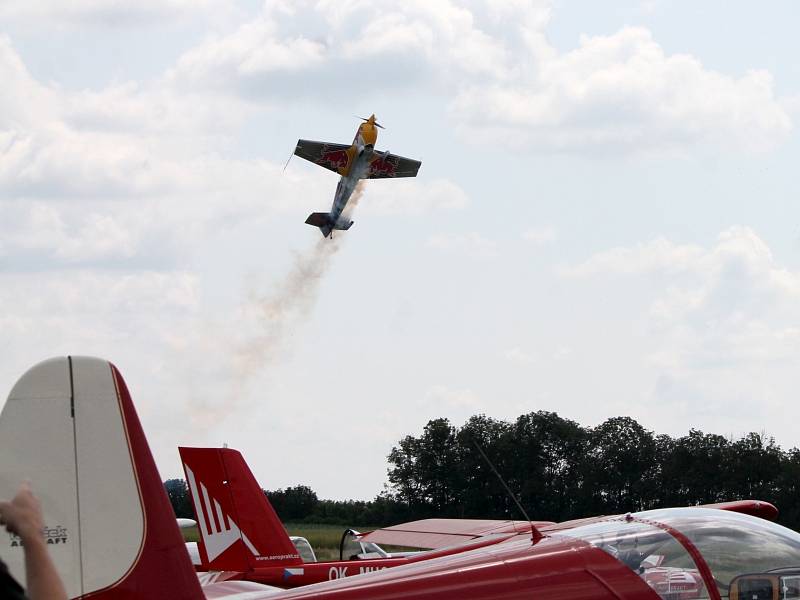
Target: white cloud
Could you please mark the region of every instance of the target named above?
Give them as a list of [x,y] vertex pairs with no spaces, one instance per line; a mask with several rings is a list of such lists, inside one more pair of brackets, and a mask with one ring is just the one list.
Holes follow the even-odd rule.
[[476,393],[469,389],[455,389],[451,387],[443,385],[435,385],[424,393],[424,405],[434,411],[444,412],[448,414],[470,414],[481,409],[482,403]]
[[645,363],[659,375],[653,392],[659,400],[666,402],[704,401],[716,410],[749,411],[754,404],[791,396],[800,351],[800,273],[779,265],[765,242],[752,229],[737,226],[721,232],[711,247],[674,244],[662,238],[631,248],[620,248],[598,254],[569,272],[571,276],[590,277],[623,276],[630,279],[629,283],[618,282],[615,287],[637,297],[640,286],[654,296],[644,317],[646,341]]
[[533,354],[525,351],[518,347],[515,347],[508,350],[505,354],[505,358],[510,362],[522,365],[530,365],[538,361]]
[[100,91],[72,93],[34,80],[6,37],[0,35],[0,78],[10,84],[0,99],[0,204],[6,216],[0,224],[0,256],[15,264],[36,257],[48,259],[50,267],[85,262],[118,261],[144,255],[169,266],[175,254],[198,242],[211,228],[218,229],[262,218],[288,205],[300,180],[290,175],[281,178],[279,166],[260,161],[222,158],[217,152],[230,128],[247,114],[229,97],[223,105],[210,94],[201,99],[169,88],[148,89],[134,83],[119,85]]
[[488,239],[476,232],[469,232],[460,234],[446,233],[441,233],[432,235],[427,242],[428,247],[447,252],[469,256],[475,258],[491,258],[498,255],[498,248],[496,242]]
[[582,37],[579,48],[565,54],[547,57],[536,69],[508,85],[472,86],[458,97],[453,106],[454,117],[469,133],[484,137],[497,135],[533,147],[588,151],[601,148],[606,152],[667,152],[688,150],[700,146],[757,152],[768,150],[787,137],[792,127],[792,120],[774,95],[772,77],[768,72],[752,70],[736,78],[706,69],[696,58],[683,54],[667,55],[646,29],[628,27],[610,36]]
[[18,357],[30,357],[38,352],[53,354],[61,352],[100,353],[141,364],[140,357],[158,355],[170,335],[185,328],[196,315],[199,308],[198,283],[196,277],[186,272],[131,271],[127,273],[109,272],[82,269],[49,273],[46,278],[37,273],[4,273],[0,278],[0,313],[4,314],[0,327],[4,339],[14,339],[14,358],[9,357],[3,362],[16,363]]
[[615,274],[628,275],[663,271],[675,273],[690,270],[696,267],[697,262],[705,252],[701,246],[692,244],[682,245],[677,245],[661,237],[646,243],[641,243],[634,247],[619,247],[597,253],[579,265],[569,266],[561,268],[560,272],[565,275],[583,276],[601,274]]
[[445,179],[430,179],[420,180],[408,178],[392,180],[373,180],[365,183],[364,194],[358,205],[358,211],[383,215],[420,215],[436,210],[459,210],[467,206],[468,200],[466,193],[457,185]]
[[554,226],[544,226],[527,229],[523,234],[523,239],[534,245],[539,246],[550,244],[554,242],[558,239],[558,233]]
[[[782,265],[764,239],[748,227],[736,226],[724,230],[709,244],[682,244],[663,238],[598,253],[581,264],[562,270],[561,284],[587,300],[574,312],[581,333],[565,337],[575,352],[565,364],[603,382],[596,392],[604,397],[604,414],[631,414],[649,427],[674,434],[683,433],[691,427],[733,435],[765,428],[787,447],[795,443],[791,425],[800,415],[795,404],[797,371],[800,366],[800,270]],[[576,388],[573,393],[581,395],[592,389]],[[775,421],[776,413],[785,417]]]
[[0,247],[0,258],[4,255],[5,248],[25,252],[41,253],[67,262],[92,260],[101,257],[117,259],[130,258],[136,250],[135,235],[131,229],[110,215],[88,213],[80,222],[76,231],[71,232],[64,220],[64,213],[49,205],[38,202],[31,202],[26,213],[13,215],[13,226],[9,228]]
[[643,13],[650,14],[654,13],[658,11],[662,0],[642,0],[640,3],[639,10]]
[[321,64],[325,57],[325,44],[300,35],[281,39],[280,30],[271,15],[265,14],[239,28],[235,34],[214,38],[188,51],[181,56],[170,76],[177,80],[205,87],[223,88],[235,84],[240,79],[244,80],[262,78],[274,72],[297,72]]
[[564,360],[568,358],[572,353],[572,349],[567,346],[561,345],[556,348],[553,354],[553,360]]
[[46,20],[62,25],[83,26],[87,25],[121,27],[162,23],[167,20],[187,19],[192,16],[214,9],[218,11],[223,9],[222,3],[217,0],[138,0],[134,2],[123,0],[72,0],[65,2],[58,0],[5,0],[0,6],[0,18],[15,19],[41,23]]
[[262,14],[230,34],[211,39],[186,52],[171,73],[173,80],[197,88],[211,88],[248,98],[293,97],[317,103],[339,93],[366,95],[377,89],[414,87],[442,91],[451,99],[449,116],[466,138],[476,143],[503,141],[519,147],[575,152],[634,153],[685,153],[704,148],[759,152],[771,149],[788,137],[793,125],[787,103],[775,95],[771,73],[753,69],[737,77],[714,71],[689,54],[667,54],[645,27],[627,27],[607,36],[582,37],[578,48],[561,54],[546,41],[546,30],[551,14],[551,2],[521,3],[474,2],[462,7],[447,1],[432,3],[419,0],[386,7],[368,3],[267,3]]
[[[208,40],[184,53],[171,73],[173,80],[197,87],[223,89],[251,98],[287,96],[321,101],[339,90],[352,94],[369,94],[376,88],[406,88],[415,83],[424,83],[435,89],[459,87],[464,78],[495,80],[510,76],[516,56],[502,40],[483,29],[479,12],[446,0],[434,3],[423,0],[414,0],[388,6],[362,2],[315,2],[305,1],[290,3],[267,2],[261,15],[239,27],[235,32]],[[494,23],[504,17],[505,12],[496,7],[489,11]],[[526,11],[543,10],[528,4]]]

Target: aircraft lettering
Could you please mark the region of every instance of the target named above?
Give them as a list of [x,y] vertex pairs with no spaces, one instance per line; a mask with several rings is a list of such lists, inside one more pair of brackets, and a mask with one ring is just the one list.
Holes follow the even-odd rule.
[[359,567],[359,574],[369,573],[386,569],[388,567],[382,566],[368,566],[366,567]]
[[53,544],[66,543],[67,539],[67,538],[63,537],[65,538],[47,538],[47,544]]
[[329,570],[329,580],[339,579],[347,576],[348,567],[331,567]]
[[[42,534],[47,544],[66,544],[68,541],[68,536],[67,529],[62,526],[58,526],[54,527],[44,527],[42,530]],[[13,547],[22,547],[24,542],[15,534],[10,533],[9,536],[11,541],[10,546]]]

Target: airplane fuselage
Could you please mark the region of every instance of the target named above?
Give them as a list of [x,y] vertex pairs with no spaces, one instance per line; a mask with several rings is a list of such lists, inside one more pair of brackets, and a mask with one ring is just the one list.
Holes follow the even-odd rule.
[[374,156],[374,148],[377,137],[377,129],[374,125],[374,116],[359,126],[351,146],[347,151],[350,156],[348,164],[340,169],[341,178],[337,186],[329,216],[331,223],[336,224],[335,228],[347,229],[351,222],[341,223],[340,219],[359,181],[367,176],[370,164]]
[[369,169],[369,166],[374,154],[374,149],[370,146],[365,146],[354,152],[354,159],[346,175],[342,175],[337,186],[332,206],[329,215],[332,223],[338,223],[359,181],[365,177]]

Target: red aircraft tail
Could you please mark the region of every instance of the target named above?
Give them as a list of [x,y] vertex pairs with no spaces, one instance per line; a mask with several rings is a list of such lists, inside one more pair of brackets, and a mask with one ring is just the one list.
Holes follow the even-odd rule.
[[[11,498],[22,480],[30,478],[32,489],[41,502],[45,524],[44,532],[52,558],[70,597],[101,599],[131,598],[196,600],[204,598],[127,388],[118,370],[106,360],[83,357],[61,357],[42,362],[28,370],[15,384],[0,415],[0,498]],[[18,537],[11,536],[2,556],[17,579],[24,581],[24,550]]]
[[255,567],[277,566],[292,567],[303,562],[282,524],[240,453],[229,448],[196,448],[180,447],[179,450],[191,496],[200,535],[198,545],[202,566],[208,570],[231,571],[245,571]]

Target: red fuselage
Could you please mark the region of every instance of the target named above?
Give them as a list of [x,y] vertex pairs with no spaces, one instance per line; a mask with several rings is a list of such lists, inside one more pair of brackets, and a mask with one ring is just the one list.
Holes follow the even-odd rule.
[[373,573],[392,567],[411,564],[499,544],[517,536],[513,533],[506,533],[470,540],[458,545],[431,551],[415,553],[405,557],[365,559],[308,563],[287,567],[280,566],[262,567],[239,573],[227,573],[224,579],[233,580],[245,580],[285,588],[294,588],[316,583],[331,581],[368,573]]
[[534,545],[527,535],[486,548],[477,549],[430,561],[421,561],[361,577],[352,577],[320,586],[314,585],[279,594],[276,598],[352,599],[395,600],[402,598],[441,600],[533,600],[593,599],[658,600],[658,595],[633,571],[608,554],[580,540],[557,537],[543,539]]

